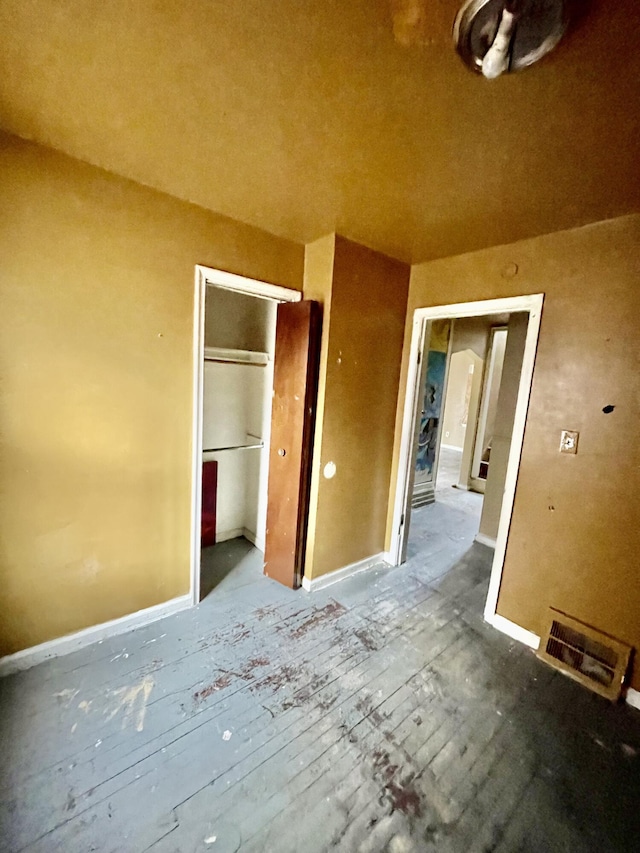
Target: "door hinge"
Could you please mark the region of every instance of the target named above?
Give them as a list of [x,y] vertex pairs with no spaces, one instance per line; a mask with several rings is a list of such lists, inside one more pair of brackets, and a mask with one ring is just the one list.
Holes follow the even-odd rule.
[[404,524],[405,520],[405,514],[403,513],[400,520],[400,527],[401,529]]
[[420,350],[418,353],[417,361],[418,367],[421,363],[422,353]]

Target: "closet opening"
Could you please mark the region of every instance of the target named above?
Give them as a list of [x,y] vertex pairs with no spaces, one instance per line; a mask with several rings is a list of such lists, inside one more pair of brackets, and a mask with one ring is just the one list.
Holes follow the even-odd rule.
[[265,541],[269,443],[277,302],[207,284],[205,295],[205,316],[203,370],[202,467],[202,510],[200,592],[201,600],[217,587],[244,584],[261,576]]
[[200,266],[196,268],[194,340],[194,405],[191,590],[194,605],[215,591],[225,591],[260,581],[263,574],[294,588],[301,582],[306,510],[312,427],[316,394],[317,303],[303,302],[301,292]]

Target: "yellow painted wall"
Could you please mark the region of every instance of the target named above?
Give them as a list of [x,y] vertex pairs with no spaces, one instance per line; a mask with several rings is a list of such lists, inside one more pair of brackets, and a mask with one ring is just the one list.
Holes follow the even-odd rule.
[[0,472],[0,656],[114,618],[189,592],[189,562],[193,280],[196,262],[292,287],[302,286],[303,248],[132,183],[43,148],[0,135]]
[[[315,439],[305,576],[312,579],[381,552],[384,546],[386,513],[405,314],[410,267],[336,235],[319,241],[312,245],[306,269],[305,297],[321,299],[324,304],[323,331],[318,410]],[[333,479],[324,478],[323,467],[330,461],[337,467]]]
[[[640,542],[636,496],[640,485],[640,445],[637,440],[640,393],[639,347],[640,287],[640,216],[635,215],[413,267],[411,280],[396,434],[393,482],[396,476],[412,313],[416,307],[542,292],[546,294],[518,484],[498,608],[499,614],[536,633],[541,631],[545,612],[550,604],[640,649],[640,581],[638,573]],[[557,452],[562,428],[580,430],[579,452],[575,457]],[[640,668],[636,667],[632,685],[640,689]],[[608,416],[601,411],[608,404],[616,406]],[[514,277],[512,263],[519,267]]]

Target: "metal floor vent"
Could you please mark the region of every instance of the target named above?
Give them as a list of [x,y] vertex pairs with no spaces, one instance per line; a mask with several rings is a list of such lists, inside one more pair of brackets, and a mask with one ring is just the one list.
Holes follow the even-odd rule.
[[607,699],[615,700],[620,696],[631,653],[631,647],[600,632],[557,610],[550,608],[548,621],[537,656]]

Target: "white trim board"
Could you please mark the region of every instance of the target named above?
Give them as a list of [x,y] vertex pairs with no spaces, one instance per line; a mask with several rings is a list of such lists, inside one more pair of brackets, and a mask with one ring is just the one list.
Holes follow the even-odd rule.
[[236,528],[220,532],[216,531],[216,544],[234,539],[243,537],[245,528]]
[[205,285],[211,285],[224,289],[268,299],[284,302],[294,302],[302,300],[302,292],[259,280],[250,278],[201,265],[196,265],[196,276],[202,277]]
[[47,660],[71,653],[94,643],[143,627],[156,621],[191,607],[191,596],[187,594],[119,618],[95,625],[0,658],[0,678],[30,668]]
[[355,562],[344,567],[333,571],[314,579],[303,577],[302,582],[303,589],[308,592],[314,592],[341,581],[347,578],[376,566],[387,568],[388,564],[385,558],[386,553],[379,553],[363,560]]
[[525,629],[508,619],[494,612],[490,617],[485,616],[485,620],[495,628],[504,634],[517,641],[526,645],[534,650],[538,650],[540,643],[540,637],[534,633]]
[[192,468],[191,503],[190,582],[190,594],[192,606],[198,605],[200,598],[201,532],[202,472],[202,448],[204,348],[205,299],[207,286],[213,286],[279,302],[297,302],[302,300],[303,292],[196,264],[194,282],[193,351]]
[[220,532],[216,532],[216,544],[234,539],[243,537],[252,544],[259,550],[264,552],[265,544],[262,538],[260,538],[254,533],[247,528],[243,527]]
[[493,538],[479,532],[478,532],[474,538],[476,542],[480,543],[490,548],[495,549],[496,545],[496,540]]

